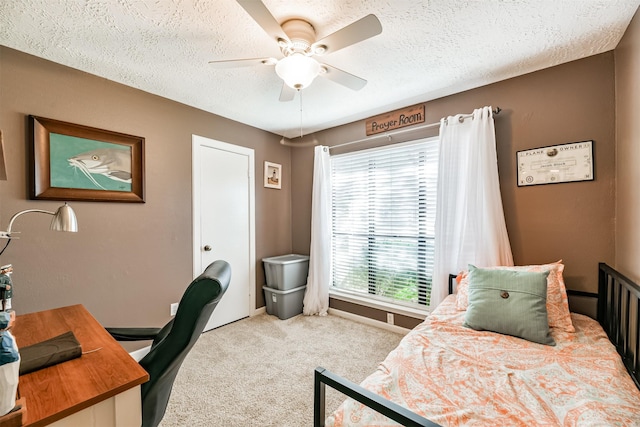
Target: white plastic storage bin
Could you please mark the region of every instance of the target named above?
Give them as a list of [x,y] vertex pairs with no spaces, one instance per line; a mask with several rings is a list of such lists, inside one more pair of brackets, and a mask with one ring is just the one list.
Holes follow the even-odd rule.
[[303,301],[306,285],[305,285],[292,289],[283,291],[264,286],[263,287],[265,294],[266,308],[267,314],[278,316],[282,321],[299,314],[303,312]]
[[265,268],[266,282],[268,287],[280,290],[288,290],[299,287],[306,284],[307,280],[309,264],[309,256],[294,254],[285,255],[267,258],[262,259]]

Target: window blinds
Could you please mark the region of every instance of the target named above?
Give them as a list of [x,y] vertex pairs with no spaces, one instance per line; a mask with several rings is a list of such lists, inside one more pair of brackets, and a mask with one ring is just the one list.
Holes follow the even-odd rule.
[[428,306],[434,255],[434,232],[438,163],[438,138],[423,140],[341,155],[332,157],[333,270],[332,275],[333,286],[338,289],[373,298],[388,300],[405,305]]

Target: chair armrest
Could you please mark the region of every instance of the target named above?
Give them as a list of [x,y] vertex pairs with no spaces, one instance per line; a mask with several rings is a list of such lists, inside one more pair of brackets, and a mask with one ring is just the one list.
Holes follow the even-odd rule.
[[158,334],[161,330],[161,328],[146,328],[124,327],[117,328],[107,327],[106,330],[118,341],[132,341],[153,340]]

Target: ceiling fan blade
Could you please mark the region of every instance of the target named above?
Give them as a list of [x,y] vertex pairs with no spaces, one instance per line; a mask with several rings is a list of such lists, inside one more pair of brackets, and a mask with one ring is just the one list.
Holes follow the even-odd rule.
[[324,46],[324,50],[323,55],[330,53],[380,34],[382,31],[381,23],[375,15],[371,14],[335,32],[315,42],[312,46],[312,52],[318,51],[317,47]]
[[286,34],[278,22],[262,2],[258,0],[236,0],[245,10],[264,30],[268,35],[277,41],[278,39],[282,39],[290,43],[289,37]]
[[280,102],[288,102],[293,100],[295,96],[296,92],[296,90],[283,83],[279,99]]
[[278,61],[274,58],[250,58],[248,59],[226,60],[213,61],[209,61],[209,64],[211,64],[218,68],[232,68],[248,66],[261,65],[275,65]]
[[357,91],[363,88],[367,84],[367,80],[361,78],[349,73],[339,69],[331,66],[327,64],[322,64],[321,67],[325,69],[325,73],[320,73],[320,76],[326,78],[344,86],[350,89]]

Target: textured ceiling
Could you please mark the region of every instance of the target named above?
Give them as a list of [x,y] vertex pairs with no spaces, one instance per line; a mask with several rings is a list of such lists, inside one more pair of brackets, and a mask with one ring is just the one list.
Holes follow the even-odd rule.
[[314,26],[319,39],[371,13],[379,18],[383,29],[382,34],[322,57],[323,62],[366,79],[369,83],[361,90],[356,92],[320,77],[291,102],[278,102],[282,83],[271,66],[262,65],[230,69],[218,69],[207,63],[212,60],[281,56],[276,44],[235,0],[1,0],[0,5],[0,44],[186,104],[290,138],[299,135],[301,125],[305,134],[368,117],[415,103],[422,102],[614,49],[639,6],[640,0],[321,0],[264,0],[264,4],[280,23],[291,18],[303,18]]

